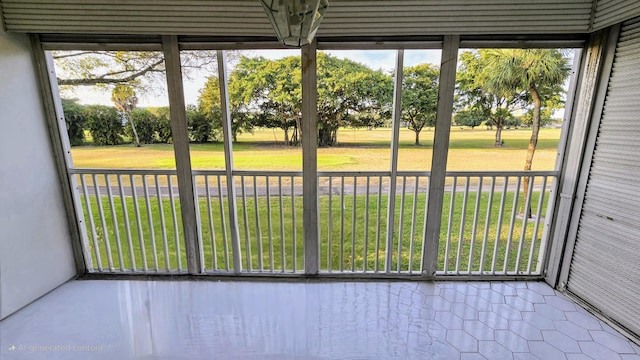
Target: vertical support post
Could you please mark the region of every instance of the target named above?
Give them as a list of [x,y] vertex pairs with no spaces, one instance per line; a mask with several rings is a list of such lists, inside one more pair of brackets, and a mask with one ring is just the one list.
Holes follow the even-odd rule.
[[402,91],[403,69],[404,50],[397,50],[394,83],[394,92],[392,122],[392,134],[390,168],[390,178],[388,198],[387,221],[386,247],[385,258],[385,272],[390,273],[393,257],[393,244],[395,225],[395,199],[397,186],[396,182],[398,159],[398,147],[401,116],[401,103]]
[[58,91],[58,87],[53,60],[50,54],[45,54],[37,35],[31,35],[31,41],[34,64],[38,75],[41,94],[53,152],[56,164],[56,169],[58,173],[64,205],[66,212],[77,274],[82,274],[93,270],[92,259],[89,250],[88,237],[79,194],[79,188],[75,176],[68,173],[68,169],[73,168],[69,139],[66,133],[66,127],[64,115]]
[[597,136],[602,115],[615,55],[618,38],[620,31],[620,25],[615,25],[608,30],[604,30],[592,35],[587,48],[575,101],[575,110],[571,121],[572,127],[568,142],[565,160],[559,182],[560,194],[557,213],[555,215],[555,226],[553,230],[552,244],[547,262],[549,266],[546,276],[546,282],[555,287],[564,288],[569,276],[569,266],[573,255],[579,220]]
[[317,157],[317,56],[317,43],[315,42],[302,47],[301,55],[302,65],[302,122],[303,172],[303,216],[305,271],[305,275],[317,275],[320,267],[319,255],[320,249],[319,239],[318,194]]
[[229,210],[229,218],[232,244],[234,273],[238,274],[242,271],[241,252],[237,214],[237,204],[235,182],[233,176],[233,170],[234,166],[233,162],[231,122],[231,116],[229,104],[228,87],[228,81],[226,69],[225,53],[221,50],[217,50],[218,75],[220,92],[222,125],[224,142],[225,166],[227,189],[227,198]]
[[[555,209],[561,204],[563,205],[563,213],[566,212],[567,202],[563,197],[557,196],[562,177],[561,175],[552,180],[551,186],[542,235],[540,239],[540,252],[537,261],[535,273],[543,273],[550,286],[556,287],[555,279],[560,266],[559,260],[547,265],[547,261],[551,254],[555,255],[555,251],[551,252],[550,239],[558,214]],[[559,174],[561,174],[564,167],[565,154],[567,153],[569,139],[569,135],[575,127],[571,120],[578,110],[575,108],[577,97],[577,92],[578,84],[581,79],[581,74],[586,58],[584,49],[576,49],[574,53],[572,72],[570,79],[562,126],[554,170]],[[561,220],[566,220],[566,217],[562,217]],[[531,265],[528,270],[531,274]],[[549,274],[553,275],[550,277],[546,276]]]
[[195,198],[194,187],[190,157],[186,115],[179,49],[177,37],[164,35],[162,39],[170,108],[170,122],[174,146],[180,202],[188,270],[190,274],[201,274],[203,270],[202,260],[199,255],[198,228],[196,213],[197,198]]
[[437,264],[440,228],[443,204],[443,198],[445,187],[446,171],[454,96],[457,61],[460,40],[459,35],[446,35],[444,39],[441,61],[438,100],[431,172],[428,191],[427,218],[424,231],[424,240],[422,258],[422,272],[424,276],[430,277],[435,275]]

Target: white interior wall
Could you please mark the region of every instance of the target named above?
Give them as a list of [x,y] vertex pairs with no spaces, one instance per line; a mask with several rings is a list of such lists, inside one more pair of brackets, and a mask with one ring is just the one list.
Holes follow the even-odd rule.
[[7,34],[0,27],[0,319],[4,318],[73,277],[76,273],[60,185],[56,170],[39,89],[31,54],[31,46],[28,36],[21,34]]

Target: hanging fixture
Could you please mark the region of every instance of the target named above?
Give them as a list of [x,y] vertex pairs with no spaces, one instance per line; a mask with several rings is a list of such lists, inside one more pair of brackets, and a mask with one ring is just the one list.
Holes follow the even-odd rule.
[[260,0],[276,33],[277,37],[285,46],[298,47],[311,43],[319,26],[328,6],[328,0]]

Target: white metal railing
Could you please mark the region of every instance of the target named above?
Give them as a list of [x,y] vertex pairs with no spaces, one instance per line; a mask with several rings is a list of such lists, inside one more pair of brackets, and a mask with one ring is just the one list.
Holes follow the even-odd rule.
[[[443,221],[446,221],[446,233],[440,242],[438,268],[437,275],[540,275],[546,240],[545,230],[550,219],[548,209],[553,200],[550,193],[555,191],[556,172],[447,172],[447,183]],[[529,186],[523,184],[528,180]]]
[[[546,232],[557,174],[553,172],[446,172],[436,276],[485,275],[540,275],[546,243]],[[430,172],[399,171],[393,187],[391,172],[318,172],[319,236],[320,273],[367,275],[423,275],[423,258]],[[196,202],[199,260],[203,273],[230,273],[303,274],[305,261],[303,231],[302,172],[233,171],[233,187],[228,186],[226,171],[193,171],[192,175]],[[76,177],[86,233],[84,245],[90,272],[131,273],[186,273],[186,256],[175,170],[154,170],[71,169],[70,173]],[[229,189],[235,189],[235,199],[229,199]],[[531,186],[524,188],[527,180]]]
[[389,172],[319,172],[321,239],[321,270],[330,273],[396,273],[421,274],[422,231],[424,227],[426,198],[429,172],[397,172],[395,202],[391,203],[394,212],[393,224],[390,224],[389,196],[391,177]]
[[80,217],[85,223],[86,237],[84,245],[89,271],[94,272],[142,273],[175,273],[186,272],[184,247],[181,233],[180,208],[177,204],[178,198],[177,184],[175,171],[155,170],[71,169],[68,171],[76,177],[77,189],[82,206]]
[[[273,273],[304,273],[303,240],[298,234],[302,234],[302,172],[274,172],[234,171],[234,179],[236,190],[236,211],[238,222],[238,238],[242,272]],[[199,228],[198,238],[204,272],[233,272],[234,268],[231,243],[232,237],[229,225],[227,183],[227,179],[223,171],[194,171],[194,180],[198,201],[197,212]]]

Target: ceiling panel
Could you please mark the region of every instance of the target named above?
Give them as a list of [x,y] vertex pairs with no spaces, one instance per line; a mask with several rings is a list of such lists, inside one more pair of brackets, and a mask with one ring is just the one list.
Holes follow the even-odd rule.
[[[591,18],[592,0],[534,0],[524,3],[520,0],[416,0],[398,1],[376,0],[361,1],[332,0],[317,37],[351,36],[430,35],[455,34],[532,34],[587,33]],[[187,35],[272,37],[274,33],[258,0],[215,1],[207,0],[82,0],[2,0],[5,24],[8,31],[41,33],[162,34]]]

